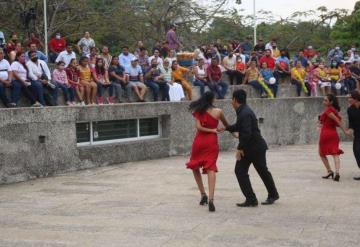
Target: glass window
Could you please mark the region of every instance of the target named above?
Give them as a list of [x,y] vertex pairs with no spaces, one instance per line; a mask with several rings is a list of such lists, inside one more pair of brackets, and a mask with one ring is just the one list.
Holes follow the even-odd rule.
[[147,119],[140,119],[139,121],[140,137],[149,136],[154,136],[159,135],[159,122],[158,118],[149,118]]
[[76,123],[76,131],[77,143],[83,143],[90,142],[90,123]]
[[137,121],[138,120],[135,119],[131,120],[127,120],[109,121],[93,122],[93,140],[94,142],[101,141],[113,140],[131,138],[136,138],[137,136]]

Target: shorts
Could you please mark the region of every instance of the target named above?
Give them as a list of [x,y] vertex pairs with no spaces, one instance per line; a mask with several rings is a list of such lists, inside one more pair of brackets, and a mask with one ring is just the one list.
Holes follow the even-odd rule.
[[129,81],[129,83],[132,88],[135,87],[143,87],[146,85],[142,83],[143,82],[137,81]]
[[320,81],[319,80],[319,84],[321,88],[327,87],[331,87],[331,82],[325,81],[326,82]]

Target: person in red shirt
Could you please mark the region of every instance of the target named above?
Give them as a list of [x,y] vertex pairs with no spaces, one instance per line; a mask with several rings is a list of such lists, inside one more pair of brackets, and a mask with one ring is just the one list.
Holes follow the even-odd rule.
[[14,33],[13,32],[12,37],[10,41],[7,45],[6,50],[7,54],[9,55],[11,52],[16,50],[16,45],[18,42],[18,38],[16,33]]
[[311,60],[313,58],[317,55],[316,49],[315,51],[312,46],[308,46],[308,48],[304,49],[304,56],[309,59]]
[[60,52],[64,51],[66,47],[66,42],[64,38],[62,38],[60,33],[57,33],[55,37],[56,38],[51,39],[49,43],[49,47],[50,53],[49,51],[50,62],[54,63],[56,59]]
[[218,95],[218,99],[224,99],[228,89],[228,85],[225,82],[221,81],[222,77],[222,72],[219,66],[219,62],[217,57],[213,57],[211,60],[211,64],[207,69],[208,81],[207,85],[212,92]]
[[271,50],[267,49],[266,48],[265,55],[262,56],[259,61],[260,64],[266,63],[268,68],[272,70],[276,69],[275,68],[275,60],[272,56],[271,54]]
[[40,39],[38,38],[37,38],[35,33],[31,33],[29,38],[24,42],[25,47],[30,48],[30,44],[36,44],[38,49],[41,50],[45,47],[44,46]]

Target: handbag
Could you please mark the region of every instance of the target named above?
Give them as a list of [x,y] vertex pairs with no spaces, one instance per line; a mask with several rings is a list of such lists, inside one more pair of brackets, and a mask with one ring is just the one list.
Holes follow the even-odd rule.
[[40,78],[42,80],[50,81],[49,80],[49,79],[45,72],[41,63],[40,64],[42,70],[42,74]]

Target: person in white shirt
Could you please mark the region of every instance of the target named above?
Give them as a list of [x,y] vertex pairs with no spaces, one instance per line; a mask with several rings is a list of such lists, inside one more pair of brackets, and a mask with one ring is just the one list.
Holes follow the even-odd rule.
[[160,56],[159,57],[160,53],[158,49],[155,49],[153,55],[154,56],[149,57],[148,61],[150,65],[152,63],[150,62],[154,59],[155,59],[158,65],[161,66],[162,66],[163,62],[163,60]]
[[90,33],[89,32],[85,32],[84,36],[77,44],[77,48],[81,55],[82,56],[86,56],[90,54],[90,50],[91,48],[96,46],[95,43],[95,41],[90,37]]
[[76,59],[76,55],[74,51],[73,53],[73,48],[71,44],[69,44],[66,46],[66,50],[59,53],[59,54],[55,61],[56,64],[61,61],[65,63],[65,67],[68,67],[72,59]]
[[138,64],[138,59],[135,57],[132,58],[130,66],[129,66],[125,68],[126,82],[130,84],[131,87],[139,98],[138,102],[145,102],[144,98],[147,91],[147,87],[144,83],[144,79],[143,72],[141,68]]
[[[231,51],[228,56],[226,56],[223,60],[223,65],[225,69],[225,73],[229,76],[230,84],[232,85],[239,84],[240,80],[241,82],[241,77],[240,72],[236,70],[236,66],[237,58]],[[234,80],[235,78],[235,82],[234,84]]]
[[11,82],[12,78],[11,69],[9,62],[4,58],[5,54],[4,55],[4,50],[0,48],[0,98],[4,105],[4,106],[9,107],[11,106],[8,98],[7,98],[5,89],[11,87]]
[[135,56],[131,53],[129,53],[129,49],[126,45],[124,48],[123,46],[123,51],[119,56],[119,61],[120,65],[124,67],[124,68],[128,68],[131,64],[131,62]]
[[171,62],[167,59],[165,59],[163,63],[163,66],[160,66],[160,69],[161,75],[166,82],[168,83],[169,87],[169,95],[170,101],[174,102],[178,102],[186,98],[185,97],[184,91],[182,87],[179,83],[174,82],[172,75],[172,69],[170,63]]
[[29,56],[30,60],[25,64],[28,68],[28,75],[31,81],[31,85],[36,88],[37,94],[37,99],[43,107],[45,105],[44,90],[45,88],[51,95],[52,99],[50,98],[47,99],[49,105],[55,105],[58,103],[53,99],[57,99],[57,93],[58,89],[55,85],[51,83],[51,74],[49,69],[47,65],[44,61],[38,59],[36,52],[32,51],[33,52],[29,52]]

